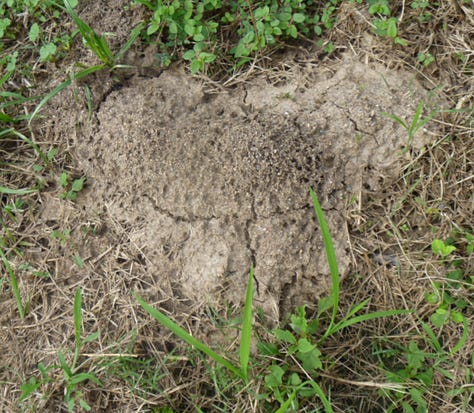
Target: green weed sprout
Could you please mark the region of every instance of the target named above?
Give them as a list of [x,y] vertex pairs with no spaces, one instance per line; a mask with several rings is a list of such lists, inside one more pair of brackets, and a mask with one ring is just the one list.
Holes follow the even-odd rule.
[[112,67],[115,62],[115,57],[112,52],[104,36],[100,35],[96,32],[85,22],[81,19],[79,17],[71,6],[68,0],[64,0],[64,4],[67,12],[72,18],[76,24],[84,40],[87,45],[105,65]]
[[404,154],[408,151],[413,140],[417,132],[422,128],[439,113],[439,110],[432,110],[425,118],[421,119],[421,117],[424,107],[424,103],[420,102],[417,107],[411,123],[409,124],[399,117],[395,115],[386,112],[382,112],[382,115],[385,116],[399,124],[407,131],[408,136],[407,145],[403,149],[401,153]]
[[132,30],[128,40],[122,47],[117,54],[113,54],[104,36],[100,35],[96,32],[75,13],[68,0],[63,0],[66,10],[71,16],[78,27],[80,33],[88,47],[93,51],[102,63],[97,65],[92,66],[70,75],[70,78],[60,84],[44,97],[37,106],[29,118],[29,125],[44,105],[53,97],[72,84],[76,80],[78,80],[103,69],[108,68],[112,70],[117,69],[130,67],[131,66],[118,64],[117,63],[131,47],[145,25],[141,23]]
[[323,336],[322,340],[345,328],[355,324],[377,318],[397,315],[410,313],[410,311],[404,310],[395,310],[379,311],[367,314],[354,316],[368,304],[369,299],[365,300],[361,303],[355,305],[340,321],[335,322],[339,311],[338,304],[339,306],[340,282],[339,271],[332,241],[326,221],[321,207],[317,197],[313,189],[309,189],[312,198],[315,211],[321,230],[325,247],[326,254],[330,269],[332,286],[329,296],[320,300],[319,305],[319,315],[332,307],[332,311],[330,323]]
[[78,387],[83,382],[90,381],[98,385],[102,384],[93,373],[85,372],[81,372],[78,363],[81,349],[84,343],[90,342],[98,338],[98,332],[93,333],[82,340],[82,289],[78,287],[75,294],[73,311],[74,315],[74,322],[75,342],[73,360],[69,365],[64,354],[60,349],[58,352],[59,366],[54,365],[46,367],[41,362],[38,366],[42,377],[39,381],[33,377],[21,386],[22,392],[19,401],[23,401],[40,388],[43,384],[52,382],[54,379],[49,376],[49,371],[54,368],[59,368],[63,371],[65,388],[64,393],[64,400],[69,412],[73,412],[76,408],[76,404],[79,404],[80,408],[86,411],[91,411],[92,409],[84,399],[82,393]]
[[[310,194],[321,231],[331,275],[332,287],[328,296],[319,300],[317,318],[310,320],[306,312],[306,306],[298,307],[290,319],[289,327],[285,329],[276,329],[271,332],[277,343],[259,343],[261,352],[273,360],[269,373],[265,377],[266,388],[271,391],[274,400],[278,401],[280,405],[278,412],[284,412],[290,408],[297,411],[299,407],[298,396],[306,398],[316,396],[320,399],[326,413],[334,413],[330,401],[316,380],[323,367],[320,348],[325,339],[339,331],[354,324],[377,318],[409,313],[405,310],[397,310],[379,311],[367,314],[356,315],[369,303],[369,299],[355,305],[346,315],[339,319],[340,276],[334,249],[328,226],[318,199],[314,191],[310,188]],[[317,334],[322,316],[330,310],[329,324],[325,331],[318,338]]]
[[93,51],[103,64],[111,68],[115,67],[117,62],[123,57],[126,52],[133,44],[140,33],[144,26],[144,22],[140,24],[133,29],[128,40],[116,55],[114,55],[109,46],[106,39],[103,35],[100,35],[94,30],[75,13],[68,0],[64,0],[64,4],[67,12],[71,16],[78,27],[79,31],[88,47]]
[[[270,367],[270,372],[265,377],[266,388],[273,394],[273,399],[279,402],[280,406],[275,412],[282,413],[290,408],[297,408],[297,396],[304,393],[306,398],[313,394],[320,399],[326,413],[334,413],[330,401],[314,378],[323,367],[319,347],[326,338],[345,328],[354,324],[377,318],[410,313],[410,311],[400,310],[379,311],[368,314],[356,315],[369,303],[369,299],[356,305],[344,316],[338,321],[339,310],[340,278],[336,257],[328,226],[318,199],[314,191],[310,189],[316,215],[319,221],[331,274],[332,286],[329,296],[320,300],[318,315],[315,320],[308,321],[305,307],[298,307],[296,313],[291,316],[290,330],[276,329],[271,332],[277,342],[284,343],[286,350],[281,351],[275,344],[258,343],[262,355],[269,356],[274,360],[283,360],[283,367],[274,362]],[[232,374],[248,383],[248,369],[252,331],[252,315],[253,281],[254,270],[252,266],[249,275],[243,316],[240,349],[240,364],[235,363],[220,355],[203,343],[192,336],[163,313],[148,304],[136,294],[133,294],[143,309],[177,336],[209,357],[222,366],[229,370]],[[319,340],[313,340],[319,325],[319,320],[324,312],[331,310],[329,326]],[[297,373],[290,373],[289,365],[294,366],[295,359],[299,368],[304,370],[306,379],[302,381]],[[289,375],[288,382],[284,381],[287,371]]]

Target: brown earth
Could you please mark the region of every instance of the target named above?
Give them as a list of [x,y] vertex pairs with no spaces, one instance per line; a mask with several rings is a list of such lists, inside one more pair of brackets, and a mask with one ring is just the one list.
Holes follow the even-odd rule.
[[[329,273],[324,250],[313,215],[308,189],[314,187],[322,201],[336,248],[341,274],[345,275],[350,269],[350,256],[344,210],[352,195],[359,196],[362,191],[377,191],[399,172],[399,152],[408,140],[406,131],[381,115],[386,110],[408,119],[426,93],[409,74],[384,70],[381,66],[368,66],[348,57],[345,62],[336,66],[316,66],[303,71],[296,67],[287,80],[274,86],[262,77],[231,91],[210,95],[199,82],[177,70],[166,71],[158,78],[134,77],[109,94],[101,104],[92,129],[78,132],[75,141],[80,168],[88,178],[88,193],[80,200],[87,209],[101,210],[128,229],[128,236],[146,258],[146,269],[169,294],[201,303],[225,299],[240,302],[243,298],[249,266],[254,263],[258,292],[256,300],[275,319],[297,305],[315,301],[328,285]],[[418,136],[416,144],[423,144],[422,136]]]

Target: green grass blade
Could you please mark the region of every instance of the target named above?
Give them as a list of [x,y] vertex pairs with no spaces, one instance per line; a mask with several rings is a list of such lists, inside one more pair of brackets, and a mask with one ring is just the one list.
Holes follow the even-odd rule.
[[16,136],[25,142],[32,147],[45,163],[49,162],[47,157],[44,153],[39,146],[30,139],[21,133],[12,128],[10,128],[3,131],[2,130],[1,136],[3,137],[4,134],[11,134]]
[[107,43],[106,39],[98,34],[85,22],[78,16],[70,5],[68,0],[64,0],[64,4],[67,12],[72,18],[78,27],[79,30],[86,43],[89,47],[97,56],[102,62],[108,66],[114,66],[115,58]]
[[142,22],[133,29],[132,30],[129,38],[127,41],[117,54],[116,53],[115,60],[118,60],[117,61],[121,60],[124,55],[130,48],[133,44],[140,33],[145,26],[145,22]]
[[20,292],[16,276],[12,268],[11,267],[9,262],[2,249],[0,249],[0,256],[5,266],[10,278],[10,282],[13,293],[16,301],[19,314],[21,319],[25,317],[25,308],[22,301]]
[[309,383],[314,389],[316,393],[320,399],[324,407],[326,413],[334,413],[334,411],[332,408],[331,404],[327,398],[325,394],[321,388],[316,382],[312,381],[309,381],[305,383]]
[[469,337],[469,326],[468,321],[466,317],[463,317],[462,324],[463,322],[463,330],[462,335],[459,341],[453,348],[450,353],[450,355],[454,355],[456,353],[464,346],[467,341]]
[[406,310],[387,310],[383,311],[379,311],[375,312],[354,317],[348,320],[344,320],[338,323],[331,328],[328,335],[332,334],[345,328],[352,325],[369,320],[379,318],[393,316],[395,315],[408,314],[412,313],[414,311]]
[[310,193],[312,198],[315,211],[321,230],[326,253],[331,275],[332,284],[330,296],[331,297],[333,309],[330,324],[324,336],[327,337],[334,323],[338,312],[339,300],[340,279],[337,261],[332,241],[327,223],[325,219],[324,214],[314,190],[310,187]]
[[415,132],[422,128],[437,115],[440,111],[438,110],[433,110],[424,118],[416,125],[414,132]]
[[242,329],[240,347],[240,366],[243,377],[246,382],[248,378],[248,364],[250,355],[250,351],[252,330],[252,315],[253,293],[253,282],[254,270],[253,265],[250,270],[246,293],[246,297],[243,315],[242,325]]
[[0,112],[0,122],[7,123],[14,123],[19,121],[17,119],[5,114]]
[[70,385],[76,385],[82,382],[87,381],[91,381],[97,385],[101,385],[101,383],[94,374],[90,373],[80,373],[73,375],[69,382],[67,383]]
[[371,299],[367,299],[365,300],[359,304],[355,305],[344,318],[344,320],[345,320],[349,319],[363,308],[367,305],[370,300]]
[[23,120],[28,120],[30,116],[29,114],[23,115],[10,116],[10,115],[3,113],[3,110],[11,106],[21,105],[27,102],[38,100],[40,96],[36,96],[25,98],[20,94],[13,92],[4,91],[0,93],[0,101],[6,99],[0,105],[0,122],[8,123],[10,122],[15,123],[19,122]]
[[210,357],[215,361],[225,367],[237,376],[243,379],[243,375],[239,368],[235,367],[232,363],[222,357],[207,346],[195,338],[165,315],[158,310],[146,303],[142,298],[137,295],[134,295],[136,299],[145,311],[146,311],[164,326],[173,332],[177,336],[190,345],[194,347]]
[[24,195],[32,193],[38,191],[35,189],[12,189],[7,187],[1,186],[0,187],[0,192],[1,194],[12,195]]
[[64,355],[60,349],[58,352],[58,357],[60,364],[60,366],[67,378],[71,378],[73,375],[73,373],[71,369],[67,363],[65,359]]
[[77,73],[72,75],[71,78],[63,82],[46,95],[40,102],[35,109],[30,118],[28,124],[30,126],[31,122],[42,108],[48,101],[59,93],[63,90],[71,85],[74,80],[78,80],[104,68],[105,67],[102,63],[101,65],[92,66]]
[[382,112],[381,114],[386,117],[401,125],[407,132],[409,131],[409,127],[406,122],[401,119],[401,118],[397,116],[386,112]]
[[294,390],[290,396],[275,412],[276,413],[286,413],[292,402],[295,398],[297,393],[296,394],[296,390]]
[[418,128],[417,127],[420,118],[424,107],[424,103],[420,102],[417,107],[415,111],[415,113],[411,123],[408,129],[409,133],[409,134],[412,138],[414,134]]
[[43,152],[39,146],[24,135],[13,128],[9,128],[2,130],[0,133],[0,138],[7,137],[5,136],[13,135],[18,137],[32,147],[35,151],[43,160],[43,161],[47,161],[47,157]]
[[438,353],[442,353],[442,347],[436,335],[430,326],[418,317],[418,321],[419,321],[423,329],[428,336],[430,340],[426,340],[434,350]]
[[82,316],[82,291],[80,287],[78,287],[75,294],[74,303],[74,315],[75,337],[75,347],[74,358],[72,368],[74,370],[78,359],[81,345]]

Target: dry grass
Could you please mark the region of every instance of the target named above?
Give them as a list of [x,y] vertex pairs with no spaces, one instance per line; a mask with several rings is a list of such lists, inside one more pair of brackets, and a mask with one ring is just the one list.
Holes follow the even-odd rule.
[[[77,285],[83,288],[84,335],[100,330],[99,339],[83,347],[82,369],[95,372],[103,383],[103,388],[88,382],[82,391],[95,412],[126,412],[149,411],[165,405],[179,412],[195,411],[197,405],[204,411],[261,411],[249,394],[218,371],[219,377],[209,380],[210,369],[204,360],[146,317],[128,293],[139,289],[148,300],[176,315],[179,322],[203,340],[218,342],[231,351],[236,330],[231,329],[226,338],[210,320],[203,306],[189,307],[189,302],[174,297],[172,285],[165,289],[149,274],[152,264],[128,235],[130,230],[109,216],[107,210],[89,212],[81,204],[57,199],[61,192],[57,176],[67,169],[80,176],[74,169],[74,150],[66,137],[57,136],[42,123],[29,130],[20,124],[19,130],[31,137],[46,151],[55,145],[60,148],[58,157],[42,171],[34,172],[33,165],[39,162],[34,150],[21,140],[11,137],[0,140],[0,177],[2,185],[17,189],[41,184],[41,192],[21,197],[27,205],[12,218],[4,210],[18,198],[1,195],[2,219],[1,246],[8,256],[20,282],[22,296],[29,309],[26,319],[19,319],[11,289],[5,277],[1,286],[0,375],[0,411],[19,412],[20,386],[33,375],[38,376],[37,364],[57,365],[57,349],[72,350],[74,345],[73,299]],[[340,23],[328,35],[336,47],[335,60],[343,50],[356,55],[363,60],[380,62],[394,69],[404,68],[417,73],[428,89],[442,88],[438,92],[456,112],[439,114],[427,127],[433,142],[420,151],[409,151],[401,174],[395,182],[384,182],[384,193],[361,193],[357,203],[348,205],[347,214],[356,266],[342,286],[341,307],[343,311],[370,297],[370,310],[397,308],[413,310],[426,322],[436,308],[425,299],[426,293],[432,292],[434,281],[444,282],[449,265],[436,259],[430,248],[433,238],[447,239],[462,230],[474,231],[474,125],[473,38],[474,13],[470,3],[441,2],[428,24],[417,24],[417,10],[404,7],[405,2],[399,1],[398,15],[403,15],[399,30],[409,46],[395,46],[391,40],[370,36],[371,20],[362,6],[345,3],[339,13]],[[333,362],[320,377],[321,387],[330,392],[335,412],[384,412],[388,407],[388,399],[381,396],[381,389],[390,386],[381,362],[396,369],[406,362],[401,351],[383,357],[381,351],[409,345],[410,340],[417,339],[420,350],[432,351],[415,314],[368,322],[345,330],[327,342],[321,351]],[[441,366],[451,374],[450,380],[436,371],[428,395],[429,411],[451,413],[459,410],[464,396],[466,411],[474,411],[472,384],[474,341],[471,335],[465,345]],[[62,411],[63,382],[61,369],[55,368],[51,372],[52,380],[41,389],[47,400],[33,394],[27,411]],[[460,268],[466,276],[474,274],[473,254],[467,254],[467,241],[461,234],[455,241]],[[446,349],[452,349],[461,337],[459,325],[448,323],[439,331],[438,338]],[[40,78],[36,89],[45,91],[52,76],[63,76],[61,67],[49,72],[32,61],[31,65]],[[454,292],[469,303],[463,314],[474,325],[472,284]],[[417,58],[419,52],[433,54],[436,62],[424,68]],[[52,232],[70,230],[70,236],[65,243],[51,237]],[[220,308],[216,311],[226,319],[236,315],[230,309]],[[467,389],[461,396],[448,396],[452,389]],[[229,82],[252,81],[248,73]],[[73,264],[76,253],[84,259],[84,266]],[[320,64],[303,52],[305,64]],[[11,85],[21,83],[21,79],[12,79]],[[252,69],[258,72],[261,60]],[[21,267],[27,261],[31,268]]]

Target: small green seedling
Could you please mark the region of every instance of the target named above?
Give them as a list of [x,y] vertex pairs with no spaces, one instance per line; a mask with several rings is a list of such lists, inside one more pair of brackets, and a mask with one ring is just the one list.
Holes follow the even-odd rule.
[[67,229],[63,231],[55,230],[53,230],[51,234],[51,237],[60,241],[61,245],[64,246],[68,240],[69,240],[71,231],[70,229]]
[[402,126],[407,132],[408,138],[406,146],[403,149],[401,153],[403,154],[407,152],[410,148],[411,144],[417,133],[422,128],[439,113],[439,110],[432,110],[425,118],[421,118],[423,111],[424,107],[424,103],[420,102],[417,107],[413,118],[410,124],[409,124],[397,116],[386,112],[382,112],[382,116],[383,115],[389,118]]
[[[419,318],[419,324],[425,333],[421,338],[411,339],[408,346],[398,346],[398,350],[392,352],[393,356],[402,355],[403,367],[393,372],[388,368],[385,372],[388,382],[405,386],[407,391],[395,391],[388,389],[383,389],[381,394],[393,401],[387,412],[401,411],[405,413],[415,412],[427,412],[428,400],[430,396],[430,390],[434,384],[435,374],[449,381],[453,380],[453,373],[444,366],[453,366],[451,358],[457,352],[467,343],[467,322],[463,321],[463,338],[449,351],[445,350],[438,336],[430,325]],[[381,359],[381,366],[385,367],[385,359]],[[395,363],[392,359],[389,364],[400,364],[400,360]]]
[[43,385],[50,383],[54,380],[49,377],[49,371],[55,367],[53,366],[46,366],[41,361],[38,365],[38,369],[41,377],[38,379],[35,377],[31,377],[28,381],[21,384],[21,394],[19,400],[20,402],[24,402],[27,399],[34,393],[38,391]]
[[427,52],[425,53],[420,52],[417,57],[418,61],[423,64],[424,68],[425,67],[429,66],[432,62],[436,61],[435,60],[434,56]]
[[[319,300],[318,312],[315,318],[310,318],[306,311],[306,306],[298,307],[290,319],[289,328],[272,330],[272,335],[277,343],[259,343],[259,348],[262,354],[271,358],[273,362],[265,379],[265,383],[270,397],[280,403],[279,411],[283,412],[290,408],[294,411],[299,411],[302,401],[314,396],[318,397],[322,404],[326,413],[333,413],[330,401],[317,382],[318,375],[324,370],[324,357],[320,350],[325,340],[339,331],[352,325],[372,319],[410,313],[405,310],[395,310],[381,311],[358,315],[368,304],[368,300],[356,305],[345,315],[339,320],[340,277],[335,252],[327,223],[322,208],[316,195],[312,189],[310,191],[316,215],[320,226],[331,275],[332,287],[328,296]],[[329,315],[329,323],[324,332],[318,333],[327,312]]]
[[77,288],[74,300],[74,318],[75,344],[72,362],[68,363],[64,354],[60,349],[58,352],[59,365],[55,365],[46,367],[41,363],[37,366],[41,374],[41,379],[32,378],[21,386],[22,392],[19,400],[24,401],[35,392],[40,389],[43,384],[53,382],[54,379],[50,377],[49,371],[53,369],[58,369],[62,370],[64,379],[64,401],[69,412],[77,411],[78,406],[85,411],[92,411],[91,406],[84,400],[83,393],[80,388],[80,384],[90,381],[100,386],[102,384],[93,373],[87,372],[80,372],[81,368],[78,364],[81,349],[84,344],[98,339],[98,332],[94,333],[82,340],[82,292],[81,288]]
[[[382,367],[386,368],[386,377],[390,382],[403,384],[408,389],[404,393],[388,391],[383,392],[384,397],[389,397],[393,404],[386,411],[408,413],[417,411],[424,412],[428,411],[428,407],[436,377],[448,382],[456,383],[454,371],[457,357],[453,357],[468,345],[470,334],[470,329],[468,313],[469,309],[469,289],[472,285],[465,273],[464,268],[465,261],[459,257],[464,253],[463,244],[467,243],[465,251],[469,255],[469,232],[463,229],[458,229],[445,241],[436,238],[432,243],[432,251],[439,259],[436,264],[442,266],[446,274],[443,280],[435,278],[432,282],[433,291],[425,293],[425,301],[433,307],[427,322],[425,310],[422,316],[417,316],[417,324],[423,331],[411,337],[408,346],[394,344],[399,348],[379,352],[386,356],[380,359]],[[444,340],[446,332],[456,330],[460,332],[460,337],[458,341]],[[466,387],[452,389],[448,394],[466,396]],[[389,347],[395,345],[384,338]],[[394,365],[401,366],[397,370],[392,371]],[[465,404],[469,398],[465,397]],[[454,246],[455,241],[460,242]]]
[[58,358],[60,362],[60,366],[64,373],[65,389],[64,398],[69,412],[74,411],[77,402],[81,408],[89,412],[91,408],[82,397],[82,392],[78,389],[78,385],[89,380],[98,385],[102,385],[93,373],[86,373],[80,372],[77,364],[79,359],[81,348],[83,344],[96,340],[98,337],[98,332],[93,333],[83,340],[81,339],[82,327],[82,293],[81,288],[77,288],[74,301],[74,312],[75,342],[74,355],[71,365],[67,363],[62,351],[58,351]]
[[463,313],[468,306],[468,301],[458,292],[470,285],[460,265],[461,261],[451,258],[452,254],[456,251],[456,247],[439,239],[435,239],[432,243],[432,252],[442,258],[443,265],[448,265],[448,269],[445,282],[434,281],[432,284],[434,291],[430,293],[425,294],[425,299],[431,304],[435,305],[436,309],[430,317],[430,321],[434,327],[440,329],[448,323],[451,322],[458,325],[462,325],[462,335],[459,341],[451,350],[451,354],[458,352],[464,345],[467,340],[469,329],[467,318]]
[[[340,280],[336,257],[329,231],[323,212],[315,193],[311,188],[310,193],[321,230],[331,273],[332,287],[329,296],[321,301],[318,316],[313,320],[308,319],[305,306],[297,308],[296,313],[292,315],[289,329],[278,329],[271,331],[276,343],[259,343],[258,347],[262,356],[270,357],[273,361],[264,379],[267,392],[260,398],[275,400],[280,404],[276,411],[282,413],[290,409],[298,409],[301,400],[316,396],[321,402],[326,413],[334,413],[330,401],[315,379],[323,368],[320,346],[326,338],[351,325],[371,319],[409,313],[409,311],[401,310],[381,311],[367,314],[357,315],[367,304],[369,300],[354,306],[347,315],[338,320],[339,304],[339,290]],[[240,363],[238,364],[220,355],[203,343],[197,340],[163,313],[146,303],[139,296],[135,296],[140,305],[157,320],[181,339],[210,357],[237,377],[248,383],[248,370],[252,329],[253,266],[249,275],[243,316],[240,349]],[[321,338],[316,338],[321,319],[328,310],[330,314],[329,324]]]
[[432,245],[431,246],[433,253],[443,258],[447,257],[456,250],[456,247],[452,245],[446,245],[444,241],[439,239],[436,239],[432,241]]
[[[18,199],[12,199],[10,204],[3,206],[3,210],[13,222],[18,223],[17,217],[18,215],[23,213],[25,209],[26,205],[27,206],[25,201],[21,198],[16,198]],[[4,222],[3,218],[0,218],[0,222],[4,224]]]
[[144,27],[143,22],[132,30],[129,38],[116,55],[113,54],[104,36],[100,35],[95,31],[74,12],[73,5],[78,4],[69,0],[63,0],[66,11],[70,14],[77,26],[86,44],[97,56],[102,63],[92,66],[75,73],[71,73],[70,78],[61,83],[46,95],[39,103],[31,115],[29,115],[28,121],[29,125],[47,102],[52,98],[78,80],[86,77],[94,73],[107,68],[111,70],[130,67],[131,66],[118,64],[120,60],[133,44]]
[[67,12],[72,18],[76,24],[84,40],[87,45],[97,56],[105,65],[112,67],[115,63],[115,57],[112,52],[104,36],[98,34],[85,22],[81,19],[79,17],[75,12],[69,1],[70,0],[64,0],[64,4]]
[[59,181],[61,186],[64,190],[60,196],[61,199],[76,200],[78,193],[82,190],[84,186],[85,179],[84,177],[72,180],[72,182],[67,172],[63,172],[59,177]]

